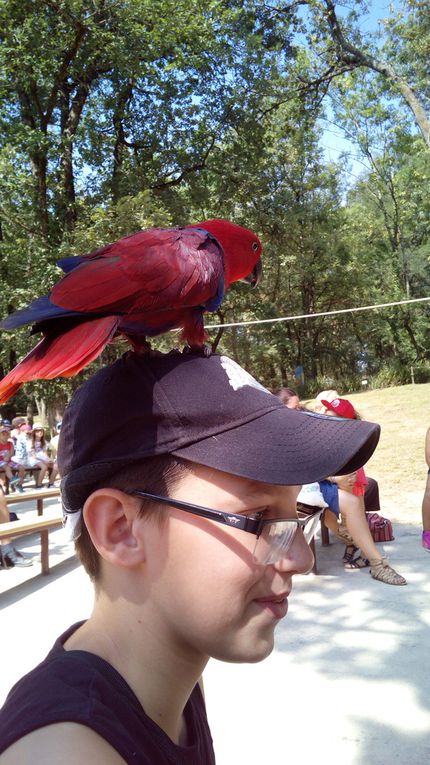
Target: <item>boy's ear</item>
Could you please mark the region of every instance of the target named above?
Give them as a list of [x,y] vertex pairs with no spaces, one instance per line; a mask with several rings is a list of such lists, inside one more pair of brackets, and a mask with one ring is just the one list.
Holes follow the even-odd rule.
[[139,505],[136,499],[119,490],[112,488],[103,488],[97,490],[90,495],[86,501],[83,510],[85,524],[94,545],[102,558],[116,565],[131,568],[144,562],[146,557],[143,534],[136,534],[137,520],[139,516]]

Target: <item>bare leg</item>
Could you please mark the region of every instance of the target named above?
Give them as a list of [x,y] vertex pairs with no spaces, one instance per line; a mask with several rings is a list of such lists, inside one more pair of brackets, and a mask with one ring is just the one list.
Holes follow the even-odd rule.
[[[0,491],[0,523],[9,522],[9,513],[5,496],[2,489]],[[11,539],[2,539],[2,545],[6,545],[10,543]]]
[[381,559],[382,557],[374,542],[370,532],[365,514],[363,498],[355,495],[339,488],[339,504],[341,513],[345,520],[347,528],[357,547],[360,548],[365,557],[372,559]]
[[9,521],[9,513],[5,496],[2,490],[0,490],[0,523],[4,523]]
[[26,474],[26,470],[24,466],[23,465],[19,465],[18,472],[19,481],[16,485],[21,491],[22,489]]
[[53,484],[57,476],[58,470],[57,464],[55,460],[49,464],[49,485]]
[[43,482],[43,480],[47,472],[49,466],[48,463],[42,462],[41,462],[36,465],[39,469],[39,471],[37,481],[37,487],[38,487],[42,486]]
[[422,509],[423,531],[430,531],[430,475],[428,475],[422,503]]
[[327,527],[339,538],[347,545],[353,544],[353,540],[346,527],[341,523],[339,523],[335,513],[330,509],[330,508],[326,508],[324,515],[324,522]]

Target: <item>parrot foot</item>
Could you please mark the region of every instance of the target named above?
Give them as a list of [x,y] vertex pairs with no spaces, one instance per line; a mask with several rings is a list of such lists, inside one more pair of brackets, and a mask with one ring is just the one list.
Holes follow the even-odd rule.
[[134,336],[127,335],[127,338],[131,344],[134,352],[140,355],[144,355],[150,353],[152,349],[150,343],[146,339],[142,337]]
[[208,359],[212,354],[212,347],[207,344],[203,344],[201,345],[191,345],[193,346],[188,345],[183,348],[183,353],[188,354],[192,353],[200,355]]

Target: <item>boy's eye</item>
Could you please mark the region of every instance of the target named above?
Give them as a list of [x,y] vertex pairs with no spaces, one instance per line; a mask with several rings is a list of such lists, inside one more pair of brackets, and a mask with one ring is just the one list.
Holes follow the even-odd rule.
[[264,509],[247,513],[245,513],[246,517],[255,520],[259,520],[265,515],[267,508],[264,508]]

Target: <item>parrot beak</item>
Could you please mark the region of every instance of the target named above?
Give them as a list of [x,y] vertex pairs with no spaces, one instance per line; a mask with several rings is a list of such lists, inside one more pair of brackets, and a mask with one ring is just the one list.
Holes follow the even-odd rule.
[[252,289],[253,289],[258,285],[261,280],[263,272],[261,260],[260,258],[255,265],[251,273],[239,280],[250,284]]

